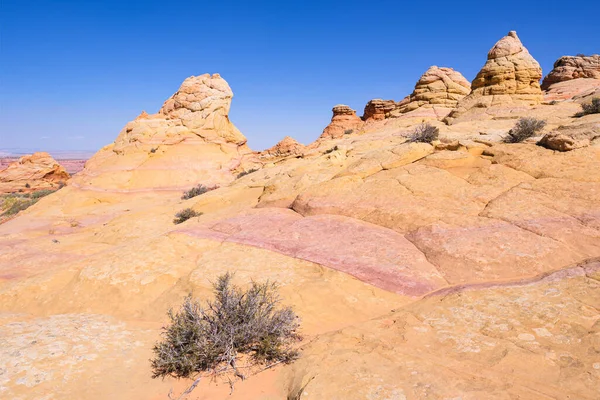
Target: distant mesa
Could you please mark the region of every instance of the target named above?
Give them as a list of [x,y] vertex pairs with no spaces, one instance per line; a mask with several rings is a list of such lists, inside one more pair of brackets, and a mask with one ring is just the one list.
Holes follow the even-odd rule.
[[556,83],[577,79],[584,78],[600,79],[600,55],[592,55],[590,56],[564,56],[558,59],[554,64],[554,68],[544,79],[541,86],[542,90],[547,90],[552,85]]
[[497,42],[488,53],[487,61],[471,84],[471,93],[458,102],[456,109],[447,117],[446,121],[451,123],[457,118],[473,109],[482,109],[494,106],[517,105],[531,106],[543,102],[543,95],[539,82],[542,76],[542,71],[539,64],[522,44],[515,31],[510,31],[507,35]]
[[325,128],[320,137],[320,139],[333,139],[342,137],[346,134],[350,133],[354,133],[362,127],[363,121],[356,115],[356,111],[346,105],[339,104],[339,105],[334,106],[332,110],[333,114],[330,124]]
[[185,79],[178,91],[167,99],[157,114],[141,113],[137,118],[126,125],[113,143],[103,148],[88,161],[85,169],[73,179],[73,186],[92,190],[109,191],[181,190],[201,182],[206,185],[220,185],[234,180],[234,172],[243,156],[252,152],[246,145],[246,138],[230,121],[228,116],[233,94],[227,82],[217,74],[205,74]]
[[0,170],[0,193],[25,192],[29,192],[37,190],[55,188],[62,184],[66,183],[70,176],[62,165],[61,165],[49,154],[45,152],[37,152],[31,155],[27,155],[20,157],[18,161],[13,162],[4,169]]

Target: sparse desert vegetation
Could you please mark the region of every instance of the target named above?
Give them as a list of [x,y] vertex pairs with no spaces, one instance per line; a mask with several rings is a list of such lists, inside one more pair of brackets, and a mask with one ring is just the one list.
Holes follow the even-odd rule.
[[595,114],[599,114],[600,112],[600,98],[598,97],[597,97],[592,99],[590,103],[585,103],[581,104],[582,110],[576,114],[576,117],[581,117],[586,115]]
[[520,119],[508,133],[504,140],[505,143],[519,143],[531,137],[538,135],[543,129],[546,125],[546,122],[532,117],[525,117]]
[[184,222],[191,218],[196,217],[202,215],[202,213],[196,211],[191,208],[186,208],[176,213],[175,217],[173,221],[174,224],[179,224]]
[[[153,378],[169,376],[177,378],[199,378],[198,374],[209,373],[216,375],[231,374],[235,378],[244,379],[257,366],[264,368],[280,363],[287,363],[296,359],[299,353],[292,345],[301,338],[298,333],[299,321],[292,308],[281,306],[276,282],[252,283],[248,289],[244,290],[232,283],[233,274],[226,273],[218,277],[213,285],[214,299],[202,304],[190,295],[186,297],[178,311],[169,310],[168,315],[170,324],[163,329],[162,340],[153,347],[154,357],[151,361]],[[243,357],[243,364],[238,363]]]
[[339,149],[337,145],[329,149],[325,150],[323,154],[329,154],[333,152],[338,150]]
[[409,138],[409,141],[414,142],[426,143],[430,143],[438,139],[439,135],[439,128],[436,127],[428,123],[423,123],[414,128],[413,132]]
[[186,200],[203,194],[209,191],[210,191],[214,190],[218,188],[218,186],[206,186],[202,184],[200,184],[184,192],[181,198],[181,199]]
[[255,168],[248,169],[250,170],[240,172],[236,177],[236,179],[239,179],[247,175],[255,172],[259,170]]
[[0,196],[0,211],[2,211],[0,217],[9,217],[15,215],[36,203],[42,198],[57,191],[55,190],[45,189],[30,193],[13,193]]

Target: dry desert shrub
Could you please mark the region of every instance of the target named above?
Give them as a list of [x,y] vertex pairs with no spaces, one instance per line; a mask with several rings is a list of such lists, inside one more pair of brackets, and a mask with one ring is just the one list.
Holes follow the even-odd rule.
[[218,188],[218,186],[213,186],[209,187],[202,184],[200,184],[184,192],[181,198],[181,199],[186,200],[203,194],[209,191],[214,190]]
[[438,139],[439,135],[439,128],[436,127],[428,123],[422,123],[415,128],[411,136],[409,137],[409,141],[412,142],[430,143],[433,141]]
[[504,139],[504,143],[518,143],[522,142],[526,139],[535,136],[545,127],[546,123],[544,120],[539,120],[535,118],[531,117],[525,117],[520,119],[519,119],[512,129],[508,133],[508,134]]
[[337,145],[325,151],[324,152],[323,154],[326,155],[338,150],[339,150],[338,146]]
[[575,115],[578,117],[580,117],[591,114],[596,114],[600,113],[600,98],[596,97],[591,100],[591,103],[583,104],[581,104],[582,110]]
[[197,212],[191,208],[187,208],[180,211],[175,215],[175,219],[173,221],[174,224],[179,224],[184,222],[191,218],[202,215],[202,213],[201,212]]
[[[277,284],[270,282],[260,283],[252,282],[250,289],[244,290],[232,284],[232,274],[228,273],[220,276],[213,285],[215,299],[203,305],[188,295],[178,311],[169,310],[168,315],[170,322],[169,326],[163,328],[162,340],[153,347],[154,357],[151,361],[153,378],[169,376],[177,378],[197,378],[195,385],[204,372],[212,376],[228,375],[232,385],[231,377],[245,379],[244,371],[257,367],[267,368],[276,364],[290,362],[298,358],[298,351],[291,346],[300,338],[297,332],[299,327],[298,318],[291,308],[280,306]],[[244,366],[238,363],[241,357],[244,361]]]
[[259,170],[255,168],[251,168],[251,169],[247,171],[243,171],[239,173],[236,177],[236,179],[238,179],[242,177],[257,171]]

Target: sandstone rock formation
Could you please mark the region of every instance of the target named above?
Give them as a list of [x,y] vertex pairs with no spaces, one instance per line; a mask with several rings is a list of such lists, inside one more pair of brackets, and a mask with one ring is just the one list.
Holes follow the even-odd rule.
[[217,74],[205,74],[186,79],[176,93],[167,100],[157,114],[150,115],[144,112],[125,126],[113,144],[106,146],[86,163],[86,168],[74,178],[73,184],[87,189],[101,191],[180,190],[201,183],[209,185],[221,184],[233,180],[232,170],[236,168],[241,157],[251,151],[245,146],[246,139],[229,120],[228,114],[233,94],[226,81]]
[[591,115],[585,118],[588,121],[579,121],[569,124],[560,126],[555,130],[547,134],[540,140],[539,144],[549,149],[560,151],[569,151],[588,146],[594,143],[600,143],[600,115]]
[[549,103],[553,102],[590,97],[600,97],[600,79],[586,78],[575,79],[559,82],[550,85],[544,93],[544,100]]
[[[515,119],[480,119],[440,128],[443,144],[409,143],[393,117],[368,124],[375,131],[324,140],[299,157],[284,156],[237,180],[230,178],[242,158],[260,157],[248,152],[218,104],[229,104],[222,88],[199,100],[198,92],[208,93],[215,77],[204,76],[196,89],[176,94],[157,115],[143,115],[124,129],[118,141],[94,156],[77,182],[39,201],[0,228],[0,397],[14,399],[160,399],[181,393],[191,382],[173,379],[152,379],[149,359],[171,307],[177,307],[189,292],[203,301],[211,295],[211,282],[228,270],[241,285],[268,280],[278,282],[283,304],[292,306],[302,321],[301,357],[291,365],[280,365],[237,382],[233,394],[227,381],[202,380],[191,396],[201,399],[492,399],[600,399],[600,147],[592,145],[561,153],[530,143],[512,144],[494,142],[497,131],[504,135]],[[579,107],[576,100],[527,109],[534,116],[547,116],[549,131],[591,131],[598,116],[571,117]],[[162,189],[185,185],[191,173],[195,184],[219,181],[221,187],[185,201],[180,193]],[[202,214],[179,225],[172,224],[174,213],[189,207]],[[273,148],[273,155],[293,153],[297,142],[287,138]]]
[[487,61],[471,84],[471,93],[460,101],[455,109],[446,120],[450,123],[463,114],[474,108],[486,108],[494,106],[507,106],[522,105],[529,106],[538,104],[544,99],[539,82],[542,76],[542,71],[539,64],[522,44],[515,31],[511,31],[493,46],[488,54]]
[[374,121],[381,120],[385,119],[387,114],[388,114],[396,108],[396,102],[392,100],[373,99],[369,101],[365,107],[362,119],[365,121]]
[[542,90],[547,90],[552,85],[556,83],[567,81],[575,79],[586,78],[600,79],[600,55],[594,55],[590,56],[564,56],[558,59],[554,64],[554,68],[544,79],[541,86]]
[[338,138],[351,131],[354,133],[361,127],[363,123],[361,119],[356,115],[356,111],[350,108],[349,106],[340,104],[332,108],[333,115],[330,124],[325,128],[320,137],[322,139],[327,139]]
[[422,75],[416,84],[413,93],[398,104],[397,108],[400,113],[407,113],[422,107],[432,108],[437,107],[444,108],[449,110],[455,108],[459,101],[470,93],[471,89],[471,85],[459,72],[449,68],[432,66]]
[[46,152],[39,152],[21,157],[18,161],[12,163],[2,170],[0,170],[0,193],[7,193],[21,191],[28,192],[40,189],[44,189],[58,187],[61,182],[64,184],[70,177],[64,168]]
[[301,155],[306,147],[289,136],[287,136],[279,142],[274,146],[260,153],[260,158],[274,158],[285,157],[295,155]]

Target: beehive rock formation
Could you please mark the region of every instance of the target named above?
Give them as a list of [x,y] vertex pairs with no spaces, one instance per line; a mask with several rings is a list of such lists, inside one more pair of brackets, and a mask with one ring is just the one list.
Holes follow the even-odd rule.
[[144,112],[125,126],[113,144],[106,146],[87,162],[85,169],[75,178],[73,184],[82,188],[104,191],[177,190],[192,186],[200,182],[209,185],[221,184],[233,180],[232,170],[236,168],[242,156],[250,152],[246,144],[246,139],[230,121],[228,115],[233,94],[227,82],[217,74],[188,77],[176,93],[167,100],[157,114],[150,115]]
[[290,136],[287,136],[279,142],[274,146],[260,153],[261,158],[273,158],[284,157],[294,155],[301,155],[305,148],[305,146],[298,142]]
[[363,121],[376,120],[381,120],[385,119],[387,114],[396,109],[396,102],[392,100],[374,99],[369,101],[365,107],[363,115]]
[[[406,142],[413,125],[403,125],[402,116],[365,122],[359,133],[322,141],[301,154],[265,162],[248,150],[227,119],[227,90],[211,90],[215,76],[201,78],[197,88],[178,92],[158,114],[143,114],[125,128],[118,139],[89,162],[84,176],[0,225],[0,398],[114,400],[176,398],[194,381],[190,379],[152,379],[151,350],[169,321],[167,310],[177,308],[189,293],[202,302],[213,297],[213,283],[226,271],[234,273],[234,283],[247,287],[252,281],[277,283],[283,306],[291,306],[301,319],[300,359],[265,370],[238,365],[247,379],[236,381],[233,393],[225,375],[202,379],[188,398],[219,400],[315,399],[482,399],[487,400],[600,399],[600,148],[594,135],[600,114],[572,117],[586,97],[523,108],[526,115],[547,120],[547,131],[566,135],[567,141],[550,140],[547,145],[572,151],[556,151],[531,143],[500,143],[516,120],[512,107],[500,118],[477,117],[449,127],[434,121],[440,132],[440,144]],[[183,200],[177,185],[218,183],[217,189]],[[293,152],[297,143],[288,137],[271,149],[275,155]],[[188,206],[200,214],[178,225],[173,224],[174,215]],[[232,181],[230,173],[258,169]],[[356,120],[354,113],[338,109],[338,115]],[[587,77],[555,84],[595,80]],[[382,106],[378,115],[394,114]]]
[[340,105],[342,104],[334,106],[332,110],[333,114],[330,124],[326,127],[320,137],[320,139],[329,139],[342,137],[346,132],[359,130],[363,123],[361,119],[356,115],[356,111],[346,105]]
[[564,56],[558,59],[554,64],[554,68],[544,79],[541,86],[542,90],[547,90],[553,84],[570,80],[584,78],[600,79],[600,55],[594,55],[590,56]]
[[542,103],[543,97],[539,82],[542,76],[542,71],[539,64],[522,44],[515,31],[510,31],[507,35],[497,42],[488,53],[487,61],[471,84],[471,93],[460,101],[455,109],[449,116],[447,121],[451,122],[461,115],[474,108],[485,108],[495,106],[509,106],[520,105],[529,106]]
[[49,154],[45,152],[37,152],[33,154],[21,157],[18,161],[12,163],[6,168],[0,171],[0,193],[7,193],[21,191],[29,192],[38,189],[57,187],[61,182],[65,183],[70,177],[64,168]]
[[401,102],[398,106],[398,111],[404,113],[412,111],[420,107],[432,107],[437,106],[450,109],[455,108],[459,101],[470,93],[471,84],[457,71],[450,68],[432,66],[422,75],[416,84],[413,93]]

